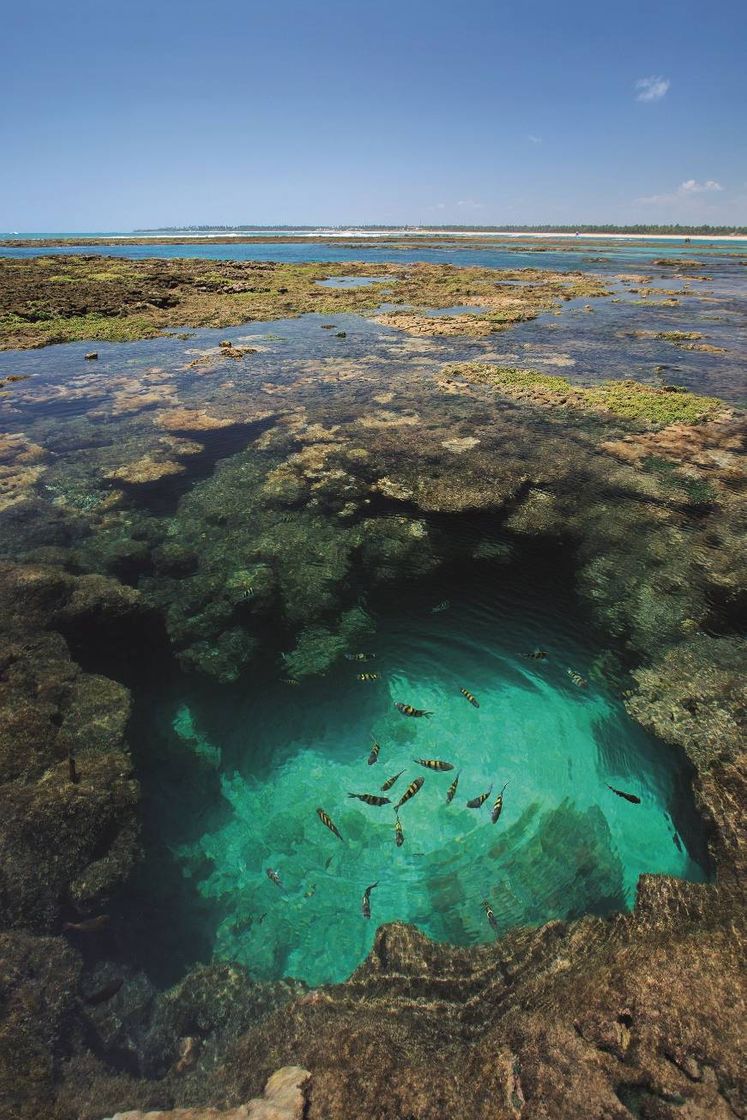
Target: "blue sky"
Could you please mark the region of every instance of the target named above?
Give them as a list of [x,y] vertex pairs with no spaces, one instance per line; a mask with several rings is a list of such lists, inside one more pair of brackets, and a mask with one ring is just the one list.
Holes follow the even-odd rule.
[[3,9],[0,78],[0,230],[104,230],[187,223],[555,223],[659,221],[747,223],[747,4],[733,0],[627,3],[530,0],[435,0],[319,1],[201,0],[25,0]]

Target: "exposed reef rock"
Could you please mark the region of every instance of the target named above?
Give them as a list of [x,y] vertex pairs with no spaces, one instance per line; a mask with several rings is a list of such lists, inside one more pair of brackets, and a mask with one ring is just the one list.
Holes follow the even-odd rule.
[[[102,383],[99,363],[69,385],[46,384],[18,401],[30,410],[67,398],[90,410],[61,424],[42,417],[0,442],[0,802],[0,1117],[4,1120],[99,1120],[118,1111],[191,1109],[190,1114],[320,1120],[619,1120],[731,1120],[745,1110],[742,972],[744,956],[745,646],[736,631],[744,609],[743,416],[713,398],[622,382],[587,387],[519,368],[443,362],[454,354],[392,334],[392,363],[384,372],[339,356],[255,376],[236,345],[192,369],[193,382],[155,368]],[[696,884],[653,875],[640,878],[634,912],[516,929],[490,945],[454,948],[397,923],[379,928],[372,952],[345,984],[311,990],[292,980],[264,984],[238,964],[197,964],[165,992],[145,973],[130,938],[123,890],[139,858],[141,806],[129,748],[133,682],[154,647],[195,675],[196,689],[247,681],[264,671],[294,681],[327,673],[377,625],[366,595],[397,581],[416,580],[454,564],[495,564],[496,579],[540,545],[551,564],[561,555],[594,622],[612,638],[604,671],[623,683],[630,715],[690,759],[696,801],[706,825],[713,882]],[[145,337],[177,323],[219,325],[309,311],[375,310],[382,288],[326,289],[326,266],[61,259],[2,263],[4,344],[37,346],[60,339]],[[345,265],[352,275],[386,278],[391,298],[449,332],[456,319],[427,317],[427,309],[466,306],[470,333],[480,336],[572,296],[601,296],[602,287],[579,275],[410,266]],[[612,909],[619,875],[612,861],[603,880]],[[204,778],[214,780],[219,757],[200,759]],[[551,831],[552,859],[573,862]],[[190,751],[190,727],[182,727],[178,748]]]
[[268,1080],[261,1098],[254,1098],[246,1104],[225,1110],[202,1107],[143,1113],[139,1111],[118,1113],[110,1120],[303,1120],[305,1108],[305,1090],[311,1074],[297,1066],[287,1066],[275,1072]]
[[[0,348],[24,348],[93,338],[110,341],[152,337],[175,325],[222,327],[255,319],[271,320],[313,311],[330,316],[343,311],[375,311],[382,299],[382,284],[332,288],[319,283],[336,270],[318,263],[286,264],[268,261],[132,260],[80,255],[21,259],[0,258]],[[345,274],[385,280],[388,301],[430,309],[472,304],[476,311],[457,320],[395,316],[391,324],[416,333],[485,335],[538,314],[563,300],[609,295],[602,281],[588,274],[527,269],[497,271],[483,268],[459,268],[446,264],[409,263],[394,270],[386,264],[345,263]],[[240,359],[249,352],[224,341],[217,347],[222,358]],[[345,339],[347,332],[339,330],[336,337]]]

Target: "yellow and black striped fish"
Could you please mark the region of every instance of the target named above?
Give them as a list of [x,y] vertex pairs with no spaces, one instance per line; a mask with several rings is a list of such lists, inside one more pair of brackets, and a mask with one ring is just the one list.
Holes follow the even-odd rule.
[[496,823],[501,814],[503,806],[503,794],[509,783],[507,781],[495,801],[491,814],[492,823]]
[[423,717],[429,718],[433,713],[429,711],[415,708],[411,705],[400,702],[396,702],[394,706],[398,711],[407,716],[418,718]]
[[356,662],[366,662],[375,659],[376,655],[372,653],[361,652],[359,653],[347,653],[343,656],[349,661]]
[[365,918],[369,919],[371,915],[370,902],[370,894],[373,889],[378,886],[378,881],[368,886],[364,892],[362,900],[362,913]]
[[474,695],[465,688],[460,688],[460,692],[474,707],[479,708],[480,705]]
[[372,765],[377,762],[379,756],[380,748],[380,744],[375,742],[372,747],[372,748],[368,757],[368,764]]
[[340,833],[335,825],[323,808],[317,808],[316,811],[322,823],[341,840],[343,839]]
[[395,807],[395,812],[418,792],[424,783],[424,778],[418,777],[411,782],[400,800]]
[[536,660],[542,660],[547,658],[547,653],[541,648],[539,647],[534,650],[526,655],[528,658]]
[[499,931],[498,923],[494,913],[487,899],[483,899],[482,904],[491,927],[497,932]]
[[488,791],[470,800],[466,803],[468,808],[480,808],[490,795],[492,791],[492,784]]
[[380,806],[391,803],[389,798],[379,796],[366,793],[362,794],[352,793],[348,793],[348,797],[358,799],[372,806]]
[[376,673],[361,673],[356,675],[356,679],[359,681],[364,682],[378,681],[380,678],[380,674]]
[[395,841],[397,846],[399,847],[403,845],[405,839],[404,832],[398,815],[395,821]]
[[568,667],[567,672],[572,682],[579,688],[586,688],[588,685],[588,681],[577,672],[569,668]]
[[437,759],[429,759],[417,758],[412,760],[422,766],[437,771],[449,771],[455,768],[451,763]]
[[458,773],[447,790],[446,799],[447,804],[451,803],[455,795],[458,786],[459,780],[459,773]]
[[387,791],[393,786],[404,771],[404,769],[396,774],[387,779],[384,784],[380,788],[383,793]]

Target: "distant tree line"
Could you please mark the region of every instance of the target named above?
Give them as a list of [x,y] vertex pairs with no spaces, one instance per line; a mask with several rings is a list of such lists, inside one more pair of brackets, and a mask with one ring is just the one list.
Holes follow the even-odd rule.
[[362,225],[347,224],[338,226],[284,225],[263,226],[259,225],[198,225],[163,227],[133,230],[134,234],[188,232],[268,232],[289,230],[316,231],[327,229],[356,229],[369,231],[384,230],[456,230],[468,232],[495,232],[580,233],[603,234],[608,233],[647,234],[696,235],[747,235],[747,226],[682,225],[676,224],[594,225],[499,225],[481,226],[465,225],[397,226],[376,224]]

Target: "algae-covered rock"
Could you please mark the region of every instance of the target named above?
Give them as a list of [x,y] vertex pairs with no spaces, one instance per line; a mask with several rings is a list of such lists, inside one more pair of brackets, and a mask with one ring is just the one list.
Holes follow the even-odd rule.
[[664,740],[682,745],[696,766],[702,770],[718,758],[732,759],[743,748],[747,734],[747,644],[740,639],[696,634],[692,639],[678,644],[652,665],[635,670],[636,691],[626,699],[626,707],[638,721]]

